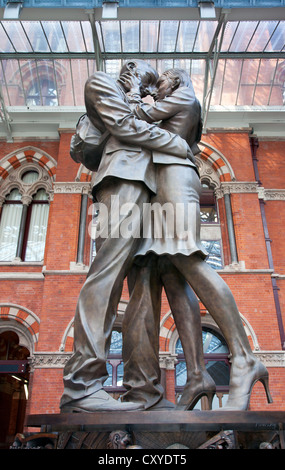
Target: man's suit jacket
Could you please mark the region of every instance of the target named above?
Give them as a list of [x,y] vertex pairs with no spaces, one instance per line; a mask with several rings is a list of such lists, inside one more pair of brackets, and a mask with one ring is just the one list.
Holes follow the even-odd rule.
[[[198,153],[199,149],[197,145],[201,138],[202,129],[201,108],[199,101],[196,99],[193,87],[178,87],[171,95],[166,97],[161,101],[157,101],[152,105],[142,102],[134,108],[135,114],[141,119],[145,120],[150,123],[161,121],[160,126],[162,128],[179,135],[186,140],[189,146],[193,151],[194,155]],[[191,166],[196,166],[189,159],[185,160],[177,157],[175,155],[169,156],[155,150],[153,153],[153,161],[156,163],[169,164],[173,163]]]
[[151,191],[156,192],[155,171],[150,150],[159,150],[161,154],[175,155],[182,160],[187,160],[187,145],[184,139],[166,130],[160,128],[154,124],[150,124],[135,117],[128,103],[127,96],[117,82],[103,72],[97,72],[87,80],[85,87],[85,103],[88,116],[92,123],[103,132],[109,131],[110,135],[103,153],[101,162],[94,180],[94,187],[98,186],[101,181],[108,176],[113,176],[124,179],[136,181],[143,181]]

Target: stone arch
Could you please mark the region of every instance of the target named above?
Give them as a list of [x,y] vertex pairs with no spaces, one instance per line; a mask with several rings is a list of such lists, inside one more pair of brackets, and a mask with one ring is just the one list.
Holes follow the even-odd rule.
[[207,143],[200,141],[199,147],[201,152],[196,157],[197,165],[199,169],[201,180],[206,180],[209,184],[215,188],[219,187],[222,182],[235,181],[235,176],[233,170],[230,164],[227,160],[225,156],[215,148]]
[[36,314],[30,310],[24,307],[14,304],[6,304],[0,303],[0,332],[11,330],[16,332],[19,337],[19,341],[21,345],[27,347],[32,355],[35,349],[35,346],[38,341],[39,329],[40,321]]
[[48,174],[53,183],[55,180],[56,169],[57,163],[55,159],[45,152],[35,147],[31,146],[27,146],[10,153],[0,160],[0,183],[6,180],[12,170],[18,169],[20,167],[27,164],[36,164],[43,168]]
[[[160,323],[160,344],[163,351],[168,351],[172,354],[175,354],[175,349],[176,343],[179,337],[178,332],[171,311],[168,311],[163,317]],[[247,319],[240,313],[241,319],[251,346],[254,351],[260,350],[258,342],[257,337],[254,330]],[[207,311],[203,311],[202,322],[202,326],[209,327],[215,330],[221,334],[220,330],[213,319]]]
[[75,181],[80,182],[91,182],[92,178],[93,172],[89,170],[83,165],[81,164],[79,167],[77,174],[75,178]]
[[[68,324],[63,335],[62,340],[60,346],[60,352],[71,352],[73,348],[74,334],[74,318],[72,318]],[[128,302],[124,300],[121,300],[118,306],[116,319],[114,323],[114,328],[119,327],[121,327],[124,313],[126,309]]]

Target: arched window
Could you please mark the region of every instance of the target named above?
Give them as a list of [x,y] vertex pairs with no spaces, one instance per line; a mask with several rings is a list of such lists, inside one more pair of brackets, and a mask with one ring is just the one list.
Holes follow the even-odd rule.
[[[230,374],[229,351],[227,344],[221,335],[212,329],[207,327],[203,327],[202,330],[203,348],[205,365],[208,372],[212,377],[216,384],[217,395],[220,402],[221,402],[223,395],[228,392]],[[177,355],[177,362],[175,370],[175,391],[178,396],[181,394],[186,383],[187,377],[187,373],[184,353],[183,350],[180,339],[178,339],[176,345],[175,351]],[[216,405],[214,401],[214,407],[220,407],[216,399]],[[200,406],[198,402],[198,407]]]
[[28,262],[39,262],[43,260],[44,255],[49,209],[49,196],[48,192],[50,188],[47,176],[42,169],[31,168],[15,170],[11,178],[12,186],[3,187],[1,196],[4,201],[1,213],[0,224],[0,261],[12,262],[16,258]]

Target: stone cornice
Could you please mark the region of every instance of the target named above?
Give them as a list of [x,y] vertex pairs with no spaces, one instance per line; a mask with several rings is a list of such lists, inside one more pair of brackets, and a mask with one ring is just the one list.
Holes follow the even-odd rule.
[[215,194],[217,198],[222,198],[225,194],[244,193],[256,193],[259,199],[262,199],[266,201],[270,201],[285,200],[285,189],[267,189],[261,186],[259,186],[257,182],[248,182],[232,181],[230,182],[222,182],[219,187],[215,189]]
[[53,190],[54,194],[90,194],[91,190],[91,183],[89,182],[55,182]]
[[[36,369],[45,369],[50,368],[63,369],[66,363],[73,353],[70,352],[35,352],[33,356],[29,358],[29,363],[32,372]],[[260,360],[267,367],[285,367],[285,351],[252,351]],[[162,369],[173,370],[177,361],[177,355],[169,352],[160,352],[159,355],[160,366]]]

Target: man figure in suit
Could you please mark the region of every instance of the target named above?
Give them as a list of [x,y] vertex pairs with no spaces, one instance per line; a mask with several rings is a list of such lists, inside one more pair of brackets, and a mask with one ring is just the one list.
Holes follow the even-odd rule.
[[[155,172],[150,152],[156,149],[163,153],[173,155],[185,160],[194,157],[185,140],[174,134],[137,119],[132,112],[125,91],[121,85],[102,72],[98,72],[88,79],[85,88],[85,99],[87,114],[92,123],[103,133],[108,129],[110,136],[105,147],[100,165],[94,181],[93,194],[97,202],[107,207],[107,213],[99,214],[99,223],[104,235],[97,240],[98,251],[79,295],[74,324],[74,353],[64,368],[64,390],[60,405],[62,412],[77,411],[131,410],[140,408],[139,404],[121,403],[109,396],[103,389],[103,384],[108,375],[106,368],[106,360],[109,348],[113,323],[115,319],[117,307],[122,293],[123,282],[130,268],[140,240],[138,236],[123,237],[120,232],[129,214],[120,212],[120,208],[130,201],[140,209],[132,219],[132,223],[138,235],[142,222],[143,204],[150,201],[150,195],[156,192]],[[141,98],[151,93],[157,79],[157,73],[144,61],[135,60],[127,63],[120,73],[130,70],[140,78],[140,92]],[[112,217],[115,211],[117,217]]]

